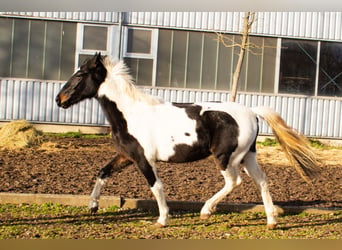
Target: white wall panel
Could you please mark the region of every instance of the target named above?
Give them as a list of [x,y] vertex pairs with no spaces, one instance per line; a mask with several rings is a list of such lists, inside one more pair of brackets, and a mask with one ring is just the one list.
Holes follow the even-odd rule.
[[[93,125],[101,126],[108,125],[99,105],[95,99],[85,101],[66,110],[58,107],[55,102],[55,97],[61,88],[63,83],[61,82],[30,81],[22,80],[0,79],[0,121],[6,121],[24,119],[32,122],[47,123],[53,123]],[[342,139],[342,102],[341,98],[325,98],[298,96],[257,94],[247,93],[239,93],[237,96],[237,102],[250,107],[259,106],[267,106],[276,110],[290,126],[307,136]],[[144,87],[142,91],[170,102],[177,102],[184,103],[212,101],[229,101],[229,92],[162,88],[158,88]],[[261,122],[260,131],[261,134],[271,134],[270,128],[263,122]]]

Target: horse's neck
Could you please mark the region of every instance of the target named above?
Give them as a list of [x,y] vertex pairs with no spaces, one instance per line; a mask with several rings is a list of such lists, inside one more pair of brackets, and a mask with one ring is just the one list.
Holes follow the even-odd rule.
[[110,124],[113,132],[116,133],[120,131],[125,131],[127,126],[127,123],[125,119],[124,120],[124,115],[122,111],[120,111],[117,105],[114,101],[110,100],[105,96],[100,96],[102,97],[97,97],[97,99],[101,106],[106,118]]

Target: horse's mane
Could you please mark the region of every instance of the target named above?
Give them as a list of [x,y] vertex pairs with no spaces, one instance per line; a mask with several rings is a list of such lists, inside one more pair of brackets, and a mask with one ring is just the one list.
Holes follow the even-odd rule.
[[134,85],[134,81],[132,77],[129,72],[129,69],[123,61],[115,60],[107,56],[103,60],[103,64],[107,71],[107,76],[106,81],[110,81],[114,83],[115,81],[116,88],[119,88],[122,93],[130,97],[136,101],[139,101],[154,105],[162,103],[162,100],[156,98],[147,94],[140,90]]

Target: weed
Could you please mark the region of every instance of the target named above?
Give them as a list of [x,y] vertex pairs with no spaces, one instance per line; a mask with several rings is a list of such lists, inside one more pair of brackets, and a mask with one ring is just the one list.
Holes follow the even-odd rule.
[[279,145],[279,144],[276,139],[268,138],[268,137],[263,140],[265,141],[259,142],[258,143],[259,145],[266,146],[274,146]]

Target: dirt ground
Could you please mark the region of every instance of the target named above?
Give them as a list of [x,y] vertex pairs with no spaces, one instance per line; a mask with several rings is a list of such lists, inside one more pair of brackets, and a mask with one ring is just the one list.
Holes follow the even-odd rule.
[[[35,193],[66,194],[90,194],[98,172],[101,168],[115,153],[109,138],[86,139],[82,138],[66,138],[48,137],[48,142],[39,147],[29,148],[15,151],[7,150],[0,150],[0,192]],[[268,178],[270,191],[276,205],[301,205],[317,207],[342,207],[341,183],[342,169],[342,148],[328,149],[314,149],[325,165],[320,177],[313,181],[312,185],[305,183],[290,166],[279,146],[264,146],[258,145],[258,160],[261,167],[265,172]],[[200,161],[183,164],[174,164],[158,163],[159,175],[164,184],[167,200],[205,201],[225,185],[222,177],[210,158]],[[129,198],[135,198],[154,199],[144,178],[135,166],[130,166],[114,174],[108,181],[102,193],[104,195],[111,195]],[[261,203],[260,192],[249,177],[241,170],[243,181],[223,202],[238,203]]]

